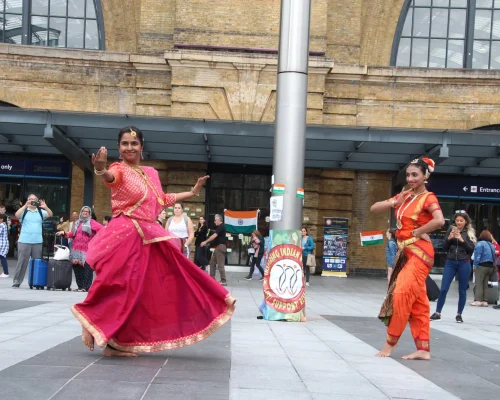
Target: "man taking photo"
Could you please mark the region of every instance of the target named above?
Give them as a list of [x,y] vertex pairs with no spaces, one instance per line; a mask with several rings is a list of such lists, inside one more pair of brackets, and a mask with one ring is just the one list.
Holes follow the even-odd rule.
[[37,195],[30,194],[25,205],[18,210],[15,215],[21,222],[22,227],[18,243],[18,260],[12,288],[19,288],[24,279],[29,261],[30,257],[34,259],[42,258],[42,250],[43,242],[42,229],[43,219],[52,217],[54,215],[43,200],[38,201]]

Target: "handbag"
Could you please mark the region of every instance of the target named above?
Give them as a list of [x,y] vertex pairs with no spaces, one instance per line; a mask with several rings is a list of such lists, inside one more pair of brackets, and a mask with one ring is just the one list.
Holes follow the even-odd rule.
[[70,252],[69,248],[65,246],[59,245],[54,245],[55,251],[53,258],[55,260],[61,261],[62,260],[69,260]]
[[313,255],[312,253],[307,256],[306,265],[306,266],[315,268],[316,266],[316,260],[314,254]]

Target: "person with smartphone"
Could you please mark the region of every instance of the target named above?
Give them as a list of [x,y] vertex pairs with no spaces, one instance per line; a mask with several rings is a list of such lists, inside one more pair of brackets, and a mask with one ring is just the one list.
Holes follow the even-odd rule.
[[465,306],[467,294],[466,294],[471,268],[471,264],[470,260],[474,250],[477,241],[470,217],[465,210],[459,210],[455,212],[453,225],[447,231],[443,244],[443,250],[447,252],[447,258],[444,269],[439,297],[437,303],[436,312],[430,317],[431,321],[437,321],[441,319],[441,312],[446,300],[447,294],[454,277],[458,274],[459,290],[459,297],[457,313],[455,318],[457,323],[463,323],[462,313]]
[[54,215],[47,205],[44,200],[39,200],[35,194],[30,194],[26,203],[15,213],[15,217],[20,220],[22,227],[18,242],[18,260],[12,288],[19,288],[23,281],[25,276],[30,257],[33,259],[42,258],[42,246],[43,242],[42,231],[42,225],[45,218],[50,218]]

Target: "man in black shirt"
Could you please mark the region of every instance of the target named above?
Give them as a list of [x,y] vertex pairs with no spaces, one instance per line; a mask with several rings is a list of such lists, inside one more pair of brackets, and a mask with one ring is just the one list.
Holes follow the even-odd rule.
[[210,260],[210,275],[215,279],[216,264],[218,267],[221,281],[220,282],[222,286],[227,286],[225,270],[225,260],[227,248],[226,247],[226,230],[222,218],[219,214],[215,214],[215,224],[216,226],[215,233],[210,236],[206,241],[201,243],[201,246],[205,246],[208,242],[209,243],[213,242],[215,248]]

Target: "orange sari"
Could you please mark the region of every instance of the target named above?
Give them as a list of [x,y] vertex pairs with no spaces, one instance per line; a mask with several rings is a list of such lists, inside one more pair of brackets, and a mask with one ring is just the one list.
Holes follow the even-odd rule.
[[[413,236],[412,231],[426,224],[433,219],[432,213],[440,208],[437,198],[433,193],[427,192],[414,198],[408,194],[402,205],[397,207],[395,211],[401,222],[402,226],[396,233],[399,251],[396,258],[387,296],[378,317],[388,324],[387,335],[387,343],[395,347],[409,320],[411,330],[417,349],[426,351],[430,351],[430,307],[426,289],[426,279],[434,261],[434,249],[431,243]],[[393,199],[397,199],[398,195]]]

